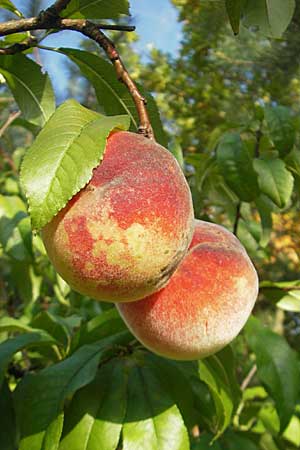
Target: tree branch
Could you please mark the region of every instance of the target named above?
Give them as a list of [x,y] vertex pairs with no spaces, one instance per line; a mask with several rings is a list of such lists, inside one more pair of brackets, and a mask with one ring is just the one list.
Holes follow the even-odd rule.
[[246,377],[243,381],[241,385],[241,390],[243,391],[247,388],[255,374],[256,374],[257,370],[257,365],[255,364],[251,369]]
[[260,154],[259,152],[260,142],[263,135],[261,129],[259,128],[256,132],[256,142],[255,147],[254,154],[256,158],[259,158]]
[[241,217],[241,203],[240,201],[237,205],[236,211],[236,215],[234,224],[233,229],[233,233],[236,237],[237,235],[239,221]]
[[20,111],[16,111],[18,112],[11,113],[5,122],[0,129],[0,138],[1,138],[6,130],[14,120],[18,118],[20,115],[21,114]]
[[[57,11],[62,11],[68,4],[68,0],[57,0],[55,4],[50,7],[45,11],[43,11],[36,17],[10,21],[0,24],[0,36],[3,36],[20,32],[38,30],[53,30],[57,31],[64,30],[71,30],[79,32],[98,43],[105,52],[115,67],[118,79],[125,84],[131,95],[135,104],[139,118],[139,127],[138,132],[148,138],[154,140],[154,134],[150,122],[146,106],[146,100],[140,93],[136,85],[130,76],[123,63],[112,41],[102,32],[100,28],[112,29],[124,29],[124,26],[114,26],[97,24],[84,19],[65,19],[60,18]],[[33,45],[29,42],[14,45],[0,51],[0,54],[11,54],[25,50]]]
[[1,145],[0,148],[0,154],[2,157],[3,161],[5,161],[10,167],[12,172],[16,175],[18,175],[18,171],[16,166],[13,160],[10,156],[10,155],[6,153],[6,152]]
[[[50,19],[49,16],[45,16],[45,12],[43,12],[44,15],[36,17],[8,21],[0,24],[0,36],[4,36],[20,32],[38,30],[48,30],[54,28],[57,32],[61,29],[69,29],[69,28],[73,22],[74,25],[81,26],[88,21],[84,19],[62,19],[56,16],[54,24],[54,18]],[[99,29],[117,31],[122,31],[131,32],[135,31],[135,26],[123,25],[118,25],[98,23],[93,24]],[[61,27],[65,26],[65,28]]]

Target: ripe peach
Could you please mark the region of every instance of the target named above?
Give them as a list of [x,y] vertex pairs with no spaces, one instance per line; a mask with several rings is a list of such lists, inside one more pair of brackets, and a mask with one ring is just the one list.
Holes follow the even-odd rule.
[[171,153],[158,144],[137,134],[129,132],[115,132],[108,138],[103,161],[94,171],[91,181],[42,229],[43,240],[50,259],[58,273],[67,281],[74,290],[99,300],[116,302],[137,300],[157,291],[165,284],[185,254],[192,238],[194,225],[191,195],[182,171]]
[[117,305],[119,311],[124,320],[136,338],[152,351],[166,357],[179,360],[189,360],[202,358],[216,352],[229,343],[238,334],[248,318],[254,305],[258,291],[258,278],[255,270],[244,248],[234,235],[221,226],[201,221],[196,221],[194,236],[189,251],[165,287],[148,297],[136,302]]

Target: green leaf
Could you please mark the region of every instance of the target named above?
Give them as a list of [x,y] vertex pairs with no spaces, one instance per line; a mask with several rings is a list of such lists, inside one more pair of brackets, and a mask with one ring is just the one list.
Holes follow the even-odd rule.
[[223,450],[223,448],[219,442],[214,442],[212,443],[214,437],[212,434],[204,432],[203,435],[201,432],[201,435],[193,445],[192,444],[191,450]]
[[300,284],[299,279],[295,281],[282,282],[262,281],[260,284],[260,289],[263,289],[264,294],[268,298],[273,302],[277,301],[276,306],[284,310],[289,311],[300,312]]
[[286,295],[284,295],[276,305],[278,307],[285,311],[300,312],[300,290],[292,290]]
[[235,433],[231,431],[227,432],[229,433],[226,433],[224,441],[226,446],[226,450],[259,450],[255,443],[250,440],[248,436],[244,432],[244,436],[242,433]]
[[285,0],[283,3],[282,0],[247,0],[243,10],[243,18],[244,24],[248,27],[256,29],[267,36],[278,38],[280,38],[288,26],[293,16],[295,8],[295,0]]
[[291,111],[289,108],[281,106],[274,107],[265,107],[265,117],[269,131],[270,137],[279,153],[279,157],[283,157],[289,153],[292,149],[294,145],[295,141],[295,129],[292,118]]
[[[80,50],[64,48],[60,48],[58,51],[68,56],[73,62],[77,64],[83,74],[91,83],[94,87],[99,104],[103,109],[105,113],[109,115],[126,114],[130,117],[132,130],[137,132],[138,126],[138,114],[132,98],[127,88],[117,79],[115,70],[112,65],[100,57],[96,55]],[[139,84],[138,87],[140,91],[147,101],[147,109],[157,142],[167,148],[168,140],[163,128],[162,124],[156,104],[152,96],[146,92]]]
[[56,417],[48,427],[44,436],[41,450],[58,450],[59,446],[60,439],[62,434],[64,419],[64,413],[62,412]]
[[0,344],[0,386],[1,386],[5,372],[10,361],[14,354],[22,349],[41,344],[46,345],[52,345],[56,343],[53,338],[46,333],[41,331],[37,332],[27,333],[7,340]]
[[268,280],[266,281],[264,281],[260,282],[260,287],[274,287],[279,289],[283,289],[291,287],[300,286],[300,281],[298,280],[291,281],[277,282],[276,282]]
[[239,384],[237,380],[236,367],[236,363],[234,354],[231,346],[229,344],[215,355],[223,366],[223,368],[226,372],[228,388],[229,386],[231,393],[231,397],[234,407],[235,411],[239,405],[242,395],[241,390]]
[[118,18],[120,14],[129,15],[129,4],[128,0],[92,0],[94,1],[86,0],[72,0],[67,7],[63,12],[64,17],[80,18],[99,19],[111,19]]
[[228,186],[233,190],[240,200],[248,202],[256,198],[259,194],[259,190],[257,180],[257,176],[253,168],[252,160],[251,159],[246,146],[242,141],[238,133],[226,133],[219,143],[217,150],[217,161],[221,172]]
[[283,434],[283,438],[288,441],[290,442],[298,448],[300,447],[300,420],[297,416],[293,416],[288,426],[284,432]]
[[126,327],[118,312],[116,308],[111,308],[110,310],[103,312],[92,319],[81,327],[74,339],[72,347],[74,346],[78,347],[83,345],[92,343],[96,341],[120,332],[126,330]]
[[29,209],[31,216],[33,227],[39,229],[46,225],[91,178],[93,169],[99,164],[104,152],[108,135],[115,128],[128,129],[129,121],[127,116],[104,117],[83,107],[74,100],[69,100],[60,106],[52,116],[40,133],[26,154],[21,169],[21,182],[29,203]]
[[240,21],[243,3],[244,3],[244,0],[225,0],[226,9],[228,14],[232,29],[234,33],[234,34],[238,34],[239,32]]
[[293,149],[287,156],[285,159],[285,162],[287,167],[291,172],[299,177],[300,177],[300,153],[299,149]]
[[23,16],[22,15],[20,12],[13,3],[9,0],[0,0],[0,7],[1,9],[5,9],[19,16]]
[[128,376],[125,364],[116,359],[109,363],[104,365],[99,371],[94,381],[90,384],[76,393],[68,410],[67,409],[63,438],[59,450],[94,450],[98,449],[105,450],[115,450],[118,444],[122,427],[126,412],[127,390]]
[[170,143],[169,148],[170,152],[171,152],[178,162],[182,170],[184,170],[184,158],[182,148],[179,142],[178,141],[174,141]]
[[280,423],[278,415],[274,406],[274,404],[269,404],[265,403],[259,411],[257,415],[259,420],[261,420],[262,423],[265,429],[271,433],[273,435],[278,435],[280,428]]
[[223,358],[220,358],[217,354],[199,361],[199,376],[201,380],[207,384],[213,398],[215,405],[217,419],[216,422],[216,434],[214,439],[217,439],[225,430],[230,424],[234,410],[235,395],[234,394],[235,389],[231,384],[230,375],[223,364]]
[[1,450],[16,450],[16,437],[17,435],[14,410],[12,396],[6,381],[4,381],[0,390],[0,409],[1,413],[0,430],[0,446]]
[[48,120],[55,110],[55,98],[51,83],[47,74],[43,74],[40,66],[36,63],[22,54],[6,55],[0,58],[0,73],[4,76],[13,95],[26,120],[36,125],[43,126]]
[[21,440],[19,450],[41,450],[48,429],[62,411],[65,399],[73,394],[77,390],[91,382],[94,378],[101,358],[107,357],[114,352],[114,346],[124,341],[124,334],[119,334],[91,345],[83,346],[70,357],[59,363],[41,371],[37,375],[29,374],[19,383],[15,392],[15,400]]
[[1,38],[0,45],[2,47],[6,47],[13,44],[23,42],[23,41],[28,39],[28,33],[24,32],[25,33],[16,33],[5,36],[2,40]]
[[276,334],[261,324],[258,319],[251,317],[247,323],[245,336],[250,347],[255,354],[258,370],[258,376],[265,387],[267,391],[274,400],[277,412],[280,419],[280,427],[282,431],[285,428],[291,419],[298,396],[300,391],[299,386],[300,372],[297,357],[295,353],[289,346],[283,337]]
[[47,311],[45,311],[36,315],[32,320],[31,324],[34,328],[43,329],[56,340],[65,346],[65,347],[69,345],[70,337],[67,327],[60,321],[59,317],[57,317]]
[[173,400],[163,388],[160,382],[152,368],[142,363],[132,368],[129,374],[128,401],[127,412],[125,422],[123,429],[123,450],[139,450],[142,448],[145,450],[186,450],[190,449],[188,435],[183,420],[177,407]]
[[6,254],[18,261],[29,261],[32,256],[32,236],[30,220],[27,214],[25,205],[21,199],[17,196],[8,196],[0,195],[0,243]]
[[[198,418],[197,423],[201,423],[205,424],[205,428],[213,431],[216,427],[216,412],[214,400],[206,383],[201,381],[199,377],[198,371],[196,369],[196,374],[190,377],[189,381],[192,387],[194,395],[195,407]],[[197,367],[198,370],[198,362],[196,363]]]
[[284,161],[277,159],[254,159],[254,168],[258,175],[258,181],[261,191],[273,201],[279,208],[283,208],[288,205],[293,190],[294,180],[292,175],[286,168]]
[[[261,438],[259,444],[260,444],[259,449],[268,450],[281,450],[276,444],[271,434],[269,433],[264,433]],[[283,449],[286,450],[291,450],[289,449]]]
[[34,271],[32,264],[27,264],[23,261],[12,261],[10,265],[10,269],[9,282],[12,287],[16,293],[22,301],[25,307],[24,312],[28,312],[28,308],[30,308],[34,302],[39,297],[40,293],[41,286],[42,280],[42,276],[37,276]]
[[272,211],[270,207],[266,201],[264,199],[262,195],[255,200],[258,212],[260,216],[262,232],[260,240],[260,244],[262,247],[266,247],[270,240],[271,236],[272,228],[273,224],[272,217]]
[[152,353],[150,353],[145,356],[147,362],[151,364],[152,369],[154,370],[162,385],[175,402],[180,411],[185,423],[188,428],[193,426],[196,422],[196,413],[194,406],[195,396],[189,378],[188,370],[191,363],[186,363],[169,360],[158,356]]
[[193,362],[179,362],[166,359],[152,353],[148,353],[144,356],[148,366],[152,368],[165,390],[169,394],[176,404],[183,418],[184,422],[188,428],[193,426],[196,422],[195,397],[192,386],[189,379],[191,367],[191,364],[196,371],[193,375],[196,375],[198,380],[197,364]]
[[4,317],[0,319],[0,332],[7,331],[17,331],[22,333],[36,331],[31,327],[22,322],[21,320],[15,319],[11,317]]

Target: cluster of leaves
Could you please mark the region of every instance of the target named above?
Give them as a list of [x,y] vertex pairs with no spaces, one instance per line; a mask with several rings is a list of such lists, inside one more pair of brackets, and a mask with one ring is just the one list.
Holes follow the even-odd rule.
[[[83,107],[72,99],[56,108],[55,98],[49,78],[33,60],[21,54],[0,58],[0,70],[11,92],[2,90],[2,118],[5,126],[12,94],[22,114],[7,127],[2,127],[0,149],[1,176],[0,181],[0,268],[1,272],[0,349],[0,410],[6,412],[0,424],[0,448],[4,450],[115,449],[230,450],[240,449],[293,450],[300,447],[300,373],[299,354],[292,349],[284,337],[263,326],[260,320],[251,318],[242,334],[233,344],[217,354],[201,361],[182,363],[167,360],[149,353],[128,332],[114,307],[85,298],[73,292],[51,267],[39,235],[31,232],[42,227],[88,180],[103,154],[106,139],[112,128],[137,130],[137,115],[129,92],[116,80],[113,68],[100,55],[74,49],[51,49],[68,56],[94,88],[100,114]],[[257,108],[254,117],[248,123],[220,126],[218,122],[206,152],[182,152],[180,145],[174,143],[170,147],[188,176],[197,208],[209,216],[210,210],[226,212],[222,223],[234,224],[239,210],[237,226],[239,235],[250,251],[266,252],[272,226],[272,215],[289,207],[298,198],[295,189],[299,175],[298,126],[291,109],[274,104],[264,108]],[[85,0],[72,0],[64,13],[67,17],[112,18],[128,13],[127,0],[119,0],[90,4]],[[276,299],[283,310],[296,311],[299,306],[299,282],[273,283],[269,281],[262,284],[265,293]],[[168,140],[161,123],[155,102],[149,94],[145,93],[157,141],[166,146]],[[0,6],[20,15],[11,2],[6,0]],[[25,194],[29,200],[31,218],[26,213]],[[17,174],[22,157],[21,188]],[[253,219],[258,212],[261,221]]]
[[[297,75],[299,68],[295,55],[299,52],[299,1],[296,5],[296,13],[283,41],[271,42],[241,26],[239,38],[234,37],[226,19],[226,11],[223,2],[196,2],[189,0],[174,1],[180,12],[180,19],[183,24],[183,41],[177,59],[156,50],[152,52],[150,62],[142,73],[147,87],[157,93],[156,97],[171,136],[177,136],[173,146],[175,152],[180,155],[180,147],[187,163],[186,172],[193,190],[195,210],[198,217],[226,224],[232,231],[235,225],[237,212],[239,208],[242,216],[238,226],[238,235],[261,267],[267,259],[275,257],[281,260],[281,274],[279,266],[267,275],[274,279],[284,275],[285,266],[289,265],[289,278],[296,277],[297,269],[275,252],[269,241],[271,231],[276,232],[276,216],[299,207],[297,165],[299,142],[299,82]],[[277,181],[265,177],[270,170]]]
[[[187,156],[186,161],[192,165],[193,169],[190,175],[190,184],[197,199],[198,213],[203,214],[203,209],[209,210],[211,204],[222,211],[226,210],[227,220],[234,226],[235,221],[238,235],[250,252],[254,255],[258,249],[265,250],[271,238],[272,226],[272,215],[288,208],[296,195],[299,173],[297,169],[297,160],[300,154],[294,145],[296,140],[295,120],[288,108],[276,105],[257,109],[257,119],[239,127],[218,135],[221,130],[215,130],[215,141],[211,143],[212,147],[210,152],[200,154],[196,153]],[[260,215],[260,222],[256,219]]]

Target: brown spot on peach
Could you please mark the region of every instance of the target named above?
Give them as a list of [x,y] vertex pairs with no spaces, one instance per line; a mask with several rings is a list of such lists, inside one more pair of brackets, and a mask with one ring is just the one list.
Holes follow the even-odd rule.
[[159,291],[137,302],[118,304],[118,309],[133,334],[149,349],[161,355],[176,359],[198,359],[209,355],[219,350],[230,342],[239,332],[244,325],[252,310],[258,293],[258,280],[256,272],[245,250],[238,240],[228,231],[222,227],[196,220],[193,242],[188,253],[178,267],[166,286]]

